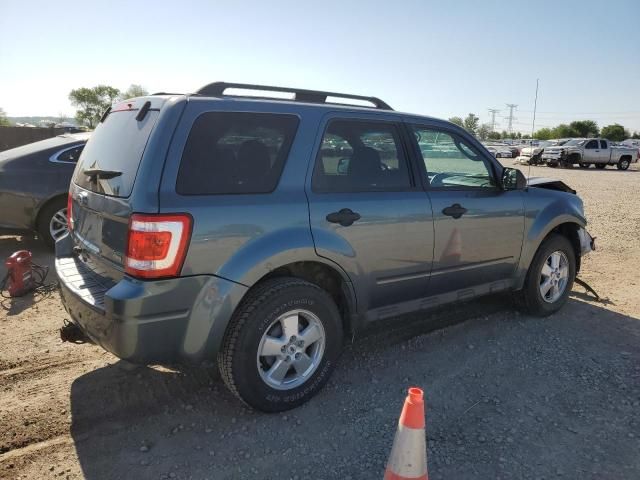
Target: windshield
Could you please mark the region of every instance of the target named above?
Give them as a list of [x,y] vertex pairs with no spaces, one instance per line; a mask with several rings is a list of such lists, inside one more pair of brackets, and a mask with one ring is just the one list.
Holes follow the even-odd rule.
[[586,140],[582,139],[572,139],[563,144],[566,146],[580,146],[584,144]]

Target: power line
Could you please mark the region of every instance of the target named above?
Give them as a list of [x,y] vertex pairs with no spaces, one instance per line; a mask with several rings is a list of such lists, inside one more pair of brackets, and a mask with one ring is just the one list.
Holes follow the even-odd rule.
[[488,109],[488,111],[491,115],[491,131],[494,132],[495,130],[496,123],[495,119],[496,115],[497,114],[501,111],[498,109]]
[[506,104],[507,108],[509,108],[509,113],[508,117],[503,117],[508,120],[508,130],[509,134],[511,134],[513,129],[513,121],[517,119],[513,115],[514,109],[516,109],[518,105],[514,104]]

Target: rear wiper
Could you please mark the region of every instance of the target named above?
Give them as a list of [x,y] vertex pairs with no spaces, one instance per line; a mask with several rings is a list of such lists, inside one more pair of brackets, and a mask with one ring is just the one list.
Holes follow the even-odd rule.
[[122,175],[121,171],[106,170],[97,168],[91,168],[83,170],[83,174],[89,176],[91,180],[95,180],[99,178],[102,179],[111,179]]

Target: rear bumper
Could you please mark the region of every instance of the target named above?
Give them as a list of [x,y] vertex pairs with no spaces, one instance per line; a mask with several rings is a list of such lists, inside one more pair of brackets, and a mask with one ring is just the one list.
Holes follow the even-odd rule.
[[56,271],[60,280],[61,297],[65,308],[73,320],[93,341],[120,358],[139,363],[168,363],[178,361],[197,362],[207,359],[214,359],[222,340],[223,335],[234,309],[246,291],[247,287],[218,277],[201,275],[153,281],[140,281],[126,276],[117,283],[110,282],[91,271],[76,257],[56,257]]

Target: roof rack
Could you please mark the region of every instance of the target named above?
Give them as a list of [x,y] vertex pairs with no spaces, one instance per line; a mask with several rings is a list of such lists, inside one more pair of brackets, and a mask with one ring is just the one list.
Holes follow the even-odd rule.
[[[293,93],[294,97],[293,100],[297,102],[316,103],[326,104],[328,97],[342,98],[370,102],[376,109],[393,110],[387,103],[376,97],[363,96],[340,93],[301,89],[237,83],[219,82],[213,82],[199,89],[196,93],[200,95],[209,96],[224,96],[224,92],[228,89],[233,88],[248,90],[252,90],[278,92]],[[269,97],[269,99],[279,100],[279,98],[273,98]]]

